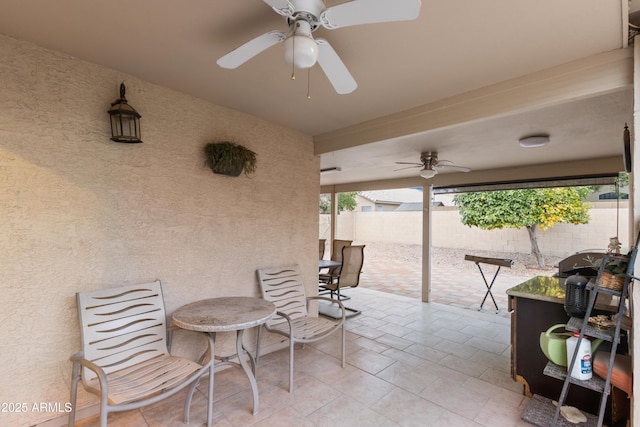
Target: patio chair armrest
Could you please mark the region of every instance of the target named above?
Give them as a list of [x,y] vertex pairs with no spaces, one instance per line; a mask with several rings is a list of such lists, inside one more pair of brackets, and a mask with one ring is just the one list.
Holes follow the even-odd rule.
[[307,306],[311,300],[322,300],[337,304],[340,308],[342,315],[342,321],[343,323],[346,319],[346,310],[344,306],[341,301],[327,297],[321,296],[311,296],[307,297]]
[[167,327],[167,350],[171,353],[172,344],[173,338],[173,332],[177,330],[178,329],[180,329],[172,323],[169,323]]
[[75,366],[79,365],[83,367],[87,368],[94,372],[97,376],[100,384],[100,387],[103,393],[107,391],[108,389],[107,377],[106,374],[102,368],[89,360],[84,358],[84,352],[79,352],[74,354],[70,357],[70,361],[74,363]]
[[84,358],[84,352],[79,352],[74,354],[70,357],[70,361],[77,363],[95,372],[98,376],[102,375],[106,377],[104,370],[99,366],[89,360]]
[[293,325],[290,316],[284,312],[276,311],[276,316],[279,316],[285,319],[287,323],[289,330],[290,335],[293,331]]

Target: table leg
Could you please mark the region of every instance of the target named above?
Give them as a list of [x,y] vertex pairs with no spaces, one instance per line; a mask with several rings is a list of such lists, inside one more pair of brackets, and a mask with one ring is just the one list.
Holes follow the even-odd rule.
[[479,309],[480,310],[482,309],[487,297],[490,296],[493,302],[496,309],[496,314],[500,312],[497,304],[492,294],[491,290],[494,283],[500,271],[501,266],[498,266],[496,271],[490,284],[488,283],[479,263],[476,263],[485,284],[487,290],[481,303]]
[[[252,355],[244,348],[243,341],[243,334],[244,330],[239,330],[237,333],[236,347],[238,359],[248,378],[250,383],[253,395],[253,400],[254,406],[253,411],[253,415],[257,415],[259,408],[259,400],[257,384],[254,374],[255,370],[255,362]],[[244,355],[248,355],[251,362],[252,368],[250,368],[244,356]]]
[[209,383],[208,392],[207,419],[209,423],[213,422],[213,402],[214,384],[215,360],[215,332],[210,334],[211,338],[212,338],[211,355],[210,354],[211,359],[210,372],[209,371],[210,379]]
[[[209,373],[211,377],[209,384],[208,396],[212,396],[214,387],[215,349],[215,343],[216,333],[214,332],[209,333],[212,339],[210,359],[212,361]],[[188,391],[188,396],[185,402],[185,423],[189,425],[190,411],[190,406],[194,392],[200,381],[199,380],[192,383]],[[213,398],[208,399],[208,405],[207,410],[208,420],[212,420],[213,408]],[[206,352],[199,358],[199,363],[203,363],[206,359]]]

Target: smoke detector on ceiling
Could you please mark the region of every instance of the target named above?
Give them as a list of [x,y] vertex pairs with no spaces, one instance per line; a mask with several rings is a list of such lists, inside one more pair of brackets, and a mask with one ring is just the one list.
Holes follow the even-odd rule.
[[550,140],[549,135],[531,135],[519,139],[519,145],[524,148],[533,148],[540,147],[544,146],[549,143]]

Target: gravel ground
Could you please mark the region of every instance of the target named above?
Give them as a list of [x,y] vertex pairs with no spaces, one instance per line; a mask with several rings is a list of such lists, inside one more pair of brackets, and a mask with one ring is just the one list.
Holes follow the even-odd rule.
[[[514,260],[514,267],[502,269],[503,274],[509,274],[521,276],[550,275],[557,271],[555,266],[563,257],[545,256],[546,268],[539,268],[534,255],[523,253],[509,253],[485,251],[470,251],[463,249],[457,249],[432,247],[432,263],[436,265],[447,265],[462,269],[476,270],[475,263],[464,260],[466,254],[495,258],[506,258]],[[366,243],[365,259],[390,260],[421,263],[422,258],[422,245],[400,244],[373,242]]]

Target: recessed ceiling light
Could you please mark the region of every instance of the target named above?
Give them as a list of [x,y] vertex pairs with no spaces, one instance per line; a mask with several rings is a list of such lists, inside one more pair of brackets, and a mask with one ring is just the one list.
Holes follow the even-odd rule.
[[549,135],[533,135],[524,137],[519,140],[519,146],[526,148],[532,148],[541,147],[547,144],[550,140]]

